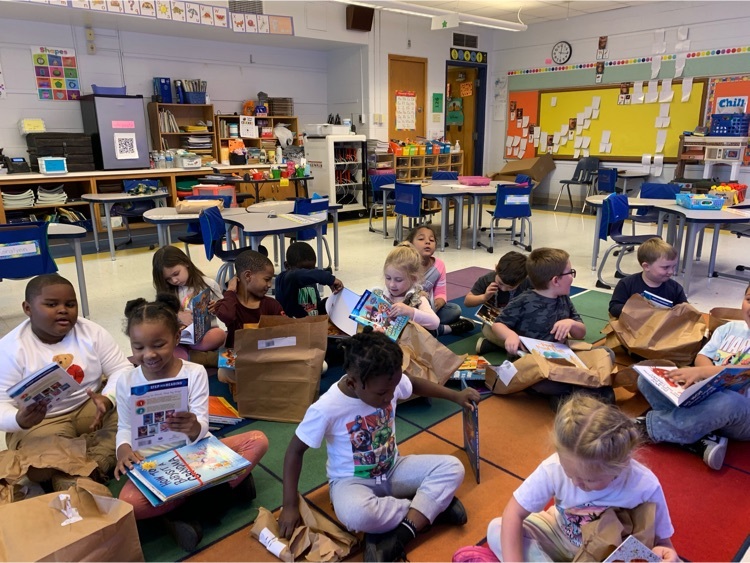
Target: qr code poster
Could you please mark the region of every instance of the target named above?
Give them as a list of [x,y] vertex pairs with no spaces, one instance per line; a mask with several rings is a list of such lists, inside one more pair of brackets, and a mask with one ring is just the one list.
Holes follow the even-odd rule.
[[39,100],[54,100],[59,101],[78,100],[81,94],[80,89],[79,75],[75,50],[70,48],[32,47],[32,59],[35,73],[38,96]]
[[125,160],[138,159],[139,157],[136,140],[136,133],[114,133],[114,141],[115,155],[118,160]]

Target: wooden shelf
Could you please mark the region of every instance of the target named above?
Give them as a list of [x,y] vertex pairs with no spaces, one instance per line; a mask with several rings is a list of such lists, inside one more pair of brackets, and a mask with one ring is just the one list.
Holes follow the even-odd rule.
[[197,125],[199,121],[207,125],[214,123],[213,104],[167,104],[152,102],[147,105],[153,150],[164,150],[165,146],[170,149],[184,148],[181,141],[178,146],[170,146],[170,142],[165,139],[177,137],[179,139],[189,136],[210,136],[213,143],[212,149],[204,149],[200,152],[192,151],[201,154],[208,154],[215,159],[218,154],[213,130],[188,132],[184,131],[162,131],[160,115],[166,110],[171,113],[178,128]]
[[293,133],[294,139],[294,145],[299,145],[298,126],[298,118],[295,116],[255,116],[255,121],[258,128],[259,137],[231,137],[228,133],[228,126],[230,123],[239,125],[240,115],[218,114],[214,116],[215,147],[220,160],[221,152],[221,148],[228,148],[229,140],[242,140],[245,147],[252,148],[262,148],[262,143],[269,141],[277,141],[275,136],[261,136],[261,127],[268,127],[272,128],[281,123],[287,124],[287,128]]
[[463,151],[456,153],[450,153],[426,155],[395,156],[395,166],[396,176],[398,180],[420,180],[432,178],[432,172],[443,171],[454,171],[461,175],[463,174]]

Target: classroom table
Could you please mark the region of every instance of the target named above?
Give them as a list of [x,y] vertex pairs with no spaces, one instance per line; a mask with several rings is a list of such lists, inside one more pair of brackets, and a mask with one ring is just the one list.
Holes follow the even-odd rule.
[[48,228],[48,239],[53,240],[64,240],[73,247],[78,281],[80,298],[82,313],[85,318],[89,318],[89,308],[84,268],[83,265],[80,239],[86,236],[86,229],[80,226],[76,225],[61,223],[49,223]]
[[[143,217],[146,222],[156,225],[159,246],[162,247],[171,244],[171,239],[170,226],[176,224],[197,224],[199,221],[199,213],[178,213],[175,207],[166,206],[164,207],[157,207],[146,211]],[[239,207],[222,210],[222,214],[241,213],[246,213],[245,208]]]
[[617,179],[623,178],[623,185],[621,193],[628,194],[628,190],[627,188],[629,179],[637,179],[639,178],[646,179],[650,177],[650,171],[624,170],[618,170]]
[[96,250],[99,251],[99,247],[98,226],[96,225],[94,209],[96,204],[100,204],[104,205],[111,261],[115,261],[115,248],[112,224],[111,219],[111,210],[113,205],[117,203],[131,203],[136,201],[151,200],[158,202],[164,202],[169,196],[169,193],[160,191],[152,194],[131,195],[126,192],[120,193],[102,193],[82,194],[81,199],[88,202],[90,209],[93,226],[93,232]]
[[[230,177],[223,177],[219,175],[208,175],[197,179],[202,182],[213,183],[223,182],[221,183],[249,184],[254,187],[254,198],[256,203],[260,203],[260,184],[273,183],[279,184],[284,178],[266,178],[255,180],[250,178],[229,176]],[[312,176],[291,176],[285,180],[294,183],[295,189],[295,197],[308,197],[308,181],[315,178]],[[304,188],[304,193],[300,196],[300,183]]]

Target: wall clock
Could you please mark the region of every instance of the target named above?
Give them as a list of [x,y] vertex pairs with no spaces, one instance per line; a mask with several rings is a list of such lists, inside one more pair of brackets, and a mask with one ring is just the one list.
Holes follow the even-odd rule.
[[572,52],[572,47],[570,43],[566,41],[559,41],[553,46],[551,55],[553,62],[559,65],[565,64],[571,58]]

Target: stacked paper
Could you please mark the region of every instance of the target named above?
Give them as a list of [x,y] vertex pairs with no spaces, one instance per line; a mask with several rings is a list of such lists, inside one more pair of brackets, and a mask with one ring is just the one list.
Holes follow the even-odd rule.
[[6,192],[2,192],[2,200],[5,209],[16,209],[20,208],[33,207],[35,199],[34,198],[34,192],[30,189],[18,194]]

